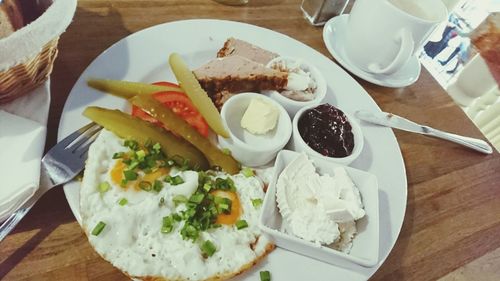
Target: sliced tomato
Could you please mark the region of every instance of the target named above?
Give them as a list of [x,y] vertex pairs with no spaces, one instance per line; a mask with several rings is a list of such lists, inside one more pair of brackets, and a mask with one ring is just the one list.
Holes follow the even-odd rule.
[[180,86],[177,84],[169,82],[163,81],[158,82],[152,83],[153,85],[164,86],[176,87],[180,89]]
[[[192,126],[197,129],[200,134],[206,137],[208,136],[208,125],[204,119],[185,94],[181,92],[171,91],[166,91],[164,92],[159,92],[151,95],[157,100],[166,106]],[[132,106],[132,115],[140,118],[146,121],[159,125],[161,125],[159,121],[158,121],[136,106]],[[153,84],[158,85],[165,85],[178,87],[178,85],[167,82],[159,82]]]

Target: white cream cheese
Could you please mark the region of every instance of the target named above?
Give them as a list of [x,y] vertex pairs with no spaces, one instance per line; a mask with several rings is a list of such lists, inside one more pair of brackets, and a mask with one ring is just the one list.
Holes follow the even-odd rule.
[[331,244],[335,242],[340,242],[339,249],[349,251],[349,245],[356,231],[354,222],[365,215],[359,191],[343,167],[334,168],[334,176],[318,174],[312,162],[305,154],[301,154],[286,167],[280,175],[277,182],[277,202],[285,223],[285,231],[303,239],[320,244]]
[[278,121],[279,115],[279,111],[277,107],[261,98],[252,98],[249,105],[244,114],[242,118],[240,123],[241,127],[253,134],[264,134],[274,129]]
[[308,101],[314,99],[315,95],[315,91],[317,87],[317,84],[312,74],[306,66],[300,60],[296,60],[282,59],[283,60],[276,61],[271,67],[278,70],[283,71],[288,73],[288,81],[284,91],[282,91],[281,94],[291,99],[299,101]]

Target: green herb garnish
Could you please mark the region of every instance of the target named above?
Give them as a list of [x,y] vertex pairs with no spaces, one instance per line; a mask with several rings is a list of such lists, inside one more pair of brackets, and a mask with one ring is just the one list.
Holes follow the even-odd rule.
[[147,191],[151,191],[152,189],[152,184],[150,182],[146,181],[141,181],[138,186],[143,190]]
[[134,151],[138,149],[139,146],[137,141],[131,140],[125,140],[124,145],[125,146],[129,148]]
[[94,228],[91,233],[92,235],[97,236],[100,234],[105,227],[107,225],[104,222],[100,221]]
[[99,184],[98,188],[100,193],[104,193],[108,191],[110,188],[111,187],[109,183],[107,182],[103,182]]
[[250,168],[247,167],[243,169],[242,168],[241,172],[244,176],[248,178],[249,177],[255,176],[254,175],[254,171]]
[[263,281],[271,281],[271,276],[269,271],[260,271],[260,280]]
[[121,206],[123,206],[127,204],[128,202],[129,201],[125,198],[123,198],[119,200],[118,204]]
[[200,246],[200,249],[205,257],[209,257],[213,255],[216,251],[216,247],[215,246],[211,241],[207,240]]
[[126,170],[124,171],[123,172],[124,176],[127,181],[131,181],[136,180],[138,176],[137,172],[130,170]]
[[262,201],[263,203],[262,199],[258,198],[256,199],[252,199],[251,202],[252,200],[252,205],[256,208],[262,205]]
[[184,183],[184,181],[181,176],[178,175],[173,177],[171,176],[166,176],[164,180],[166,182],[172,185],[178,185]]
[[125,155],[125,153],[123,152],[116,152],[118,153],[114,153],[112,157],[112,159],[120,159],[124,157]]
[[161,181],[157,180],[155,180],[153,186],[153,190],[157,192],[160,192],[161,191],[163,187],[163,183]]
[[175,205],[177,206],[179,204],[188,202],[188,198],[184,197],[186,196],[181,195],[177,195],[172,198],[172,199]]
[[235,225],[238,230],[243,229],[247,227],[248,227],[248,222],[247,224],[246,220],[240,220],[236,221]]

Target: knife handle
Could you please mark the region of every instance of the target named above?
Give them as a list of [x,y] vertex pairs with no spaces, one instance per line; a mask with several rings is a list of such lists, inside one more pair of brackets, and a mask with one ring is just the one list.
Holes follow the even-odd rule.
[[446,132],[439,130],[426,126],[424,126],[424,130],[426,131],[427,135],[439,138],[453,142],[467,147],[485,154],[491,154],[493,151],[492,147],[488,143],[484,141],[479,139],[462,136],[451,133]]

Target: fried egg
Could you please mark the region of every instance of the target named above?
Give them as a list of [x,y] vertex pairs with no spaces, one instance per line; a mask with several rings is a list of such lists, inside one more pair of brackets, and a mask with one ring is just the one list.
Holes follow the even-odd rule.
[[[215,177],[232,178],[237,190],[232,194],[216,194],[222,197],[231,197],[232,203],[231,213],[217,216],[220,227],[200,232],[197,241],[183,239],[180,231],[185,221],[178,222],[170,233],[162,233],[162,218],[186,210],[185,204],[174,204],[173,197],[180,195],[189,197],[198,189],[199,172],[172,168],[161,168],[153,172],[139,176],[151,181],[161,180],[164,187],[159,191],[147,191],[138,187],[137,181],[122,184],[124,166],[120,159],[113,159],[116,152],[127,152],[129,149],[123,145],[124,141],[109,131],[103,130],[90,148],[80,192],[80,208],[82,219],[82,226],[93,248],[104,258],[131,278],[146,280],[220,280],[229,278],[249,268],[273,249],[272,243],[261,231],[257,225],[261,206],[254,206],[255,200],[264,200],[263,184],[259,179],[253,176],[248,177],[242,174],[231,176],[218,172]],[[209,241],[217,248],[213,255],[207,257],[201,250],[199,241]],[[166,176],[182,178],[182,183],[175,185],[163,181]],[[246,220],[248,227],[240,229],[234,224],[238,220]],[[106,182],[105,189],[101,187]]]

